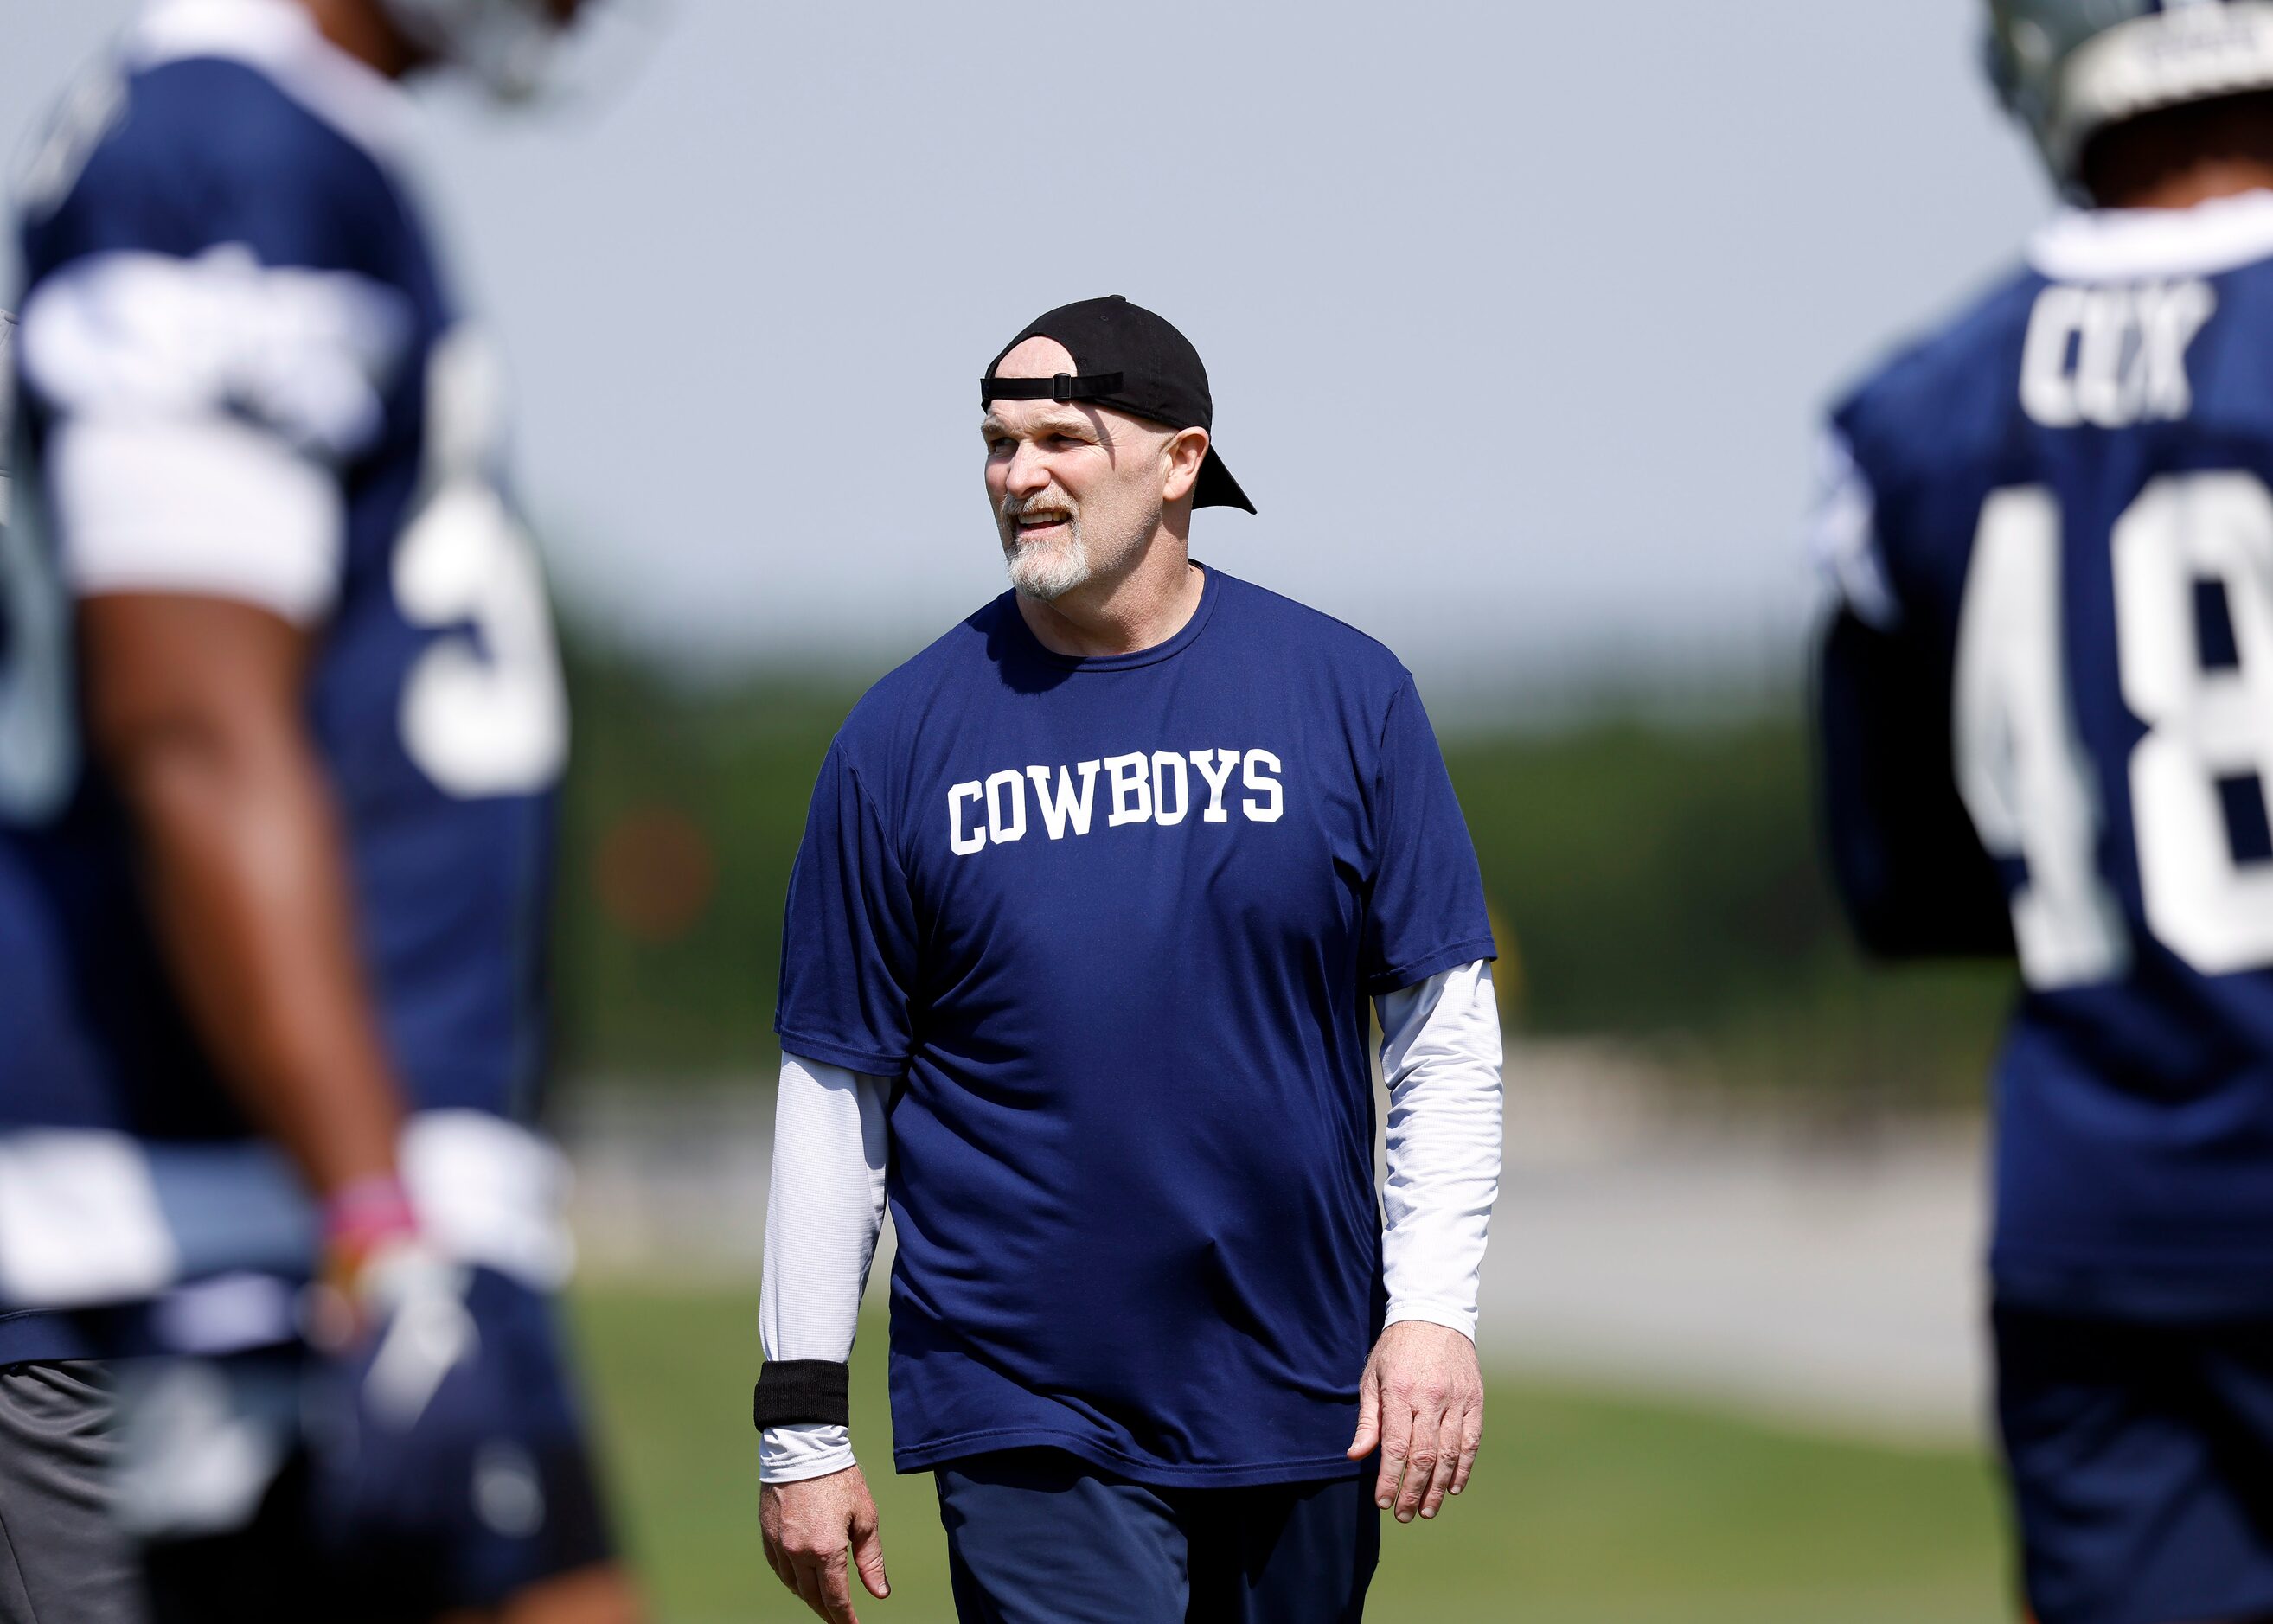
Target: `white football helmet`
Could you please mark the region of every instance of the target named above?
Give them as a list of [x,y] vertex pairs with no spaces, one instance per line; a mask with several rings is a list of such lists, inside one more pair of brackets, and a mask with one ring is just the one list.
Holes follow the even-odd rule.
[[381,0],[387,14],[406,36],[436,56],[469,72],[495,95],[510,100],[526,99],[544,87],[565,27],[544,0]]
[[1989,0],[1988,71],[2008,110],[2032,131],[2058,183],[2073,189],[2084,145],[2096,130],[2164,107],[2273,87],[2273,0]]

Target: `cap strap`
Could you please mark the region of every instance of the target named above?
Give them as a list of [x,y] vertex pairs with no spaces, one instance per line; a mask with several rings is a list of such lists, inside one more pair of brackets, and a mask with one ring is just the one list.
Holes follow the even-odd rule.
[[1048,378],[1000,378],[990,377],[981,379],[981,408],[994,400],[1030,400],[1048,399],[1061,402],[1095,399],[1117,393],[1123,381],[1123,373],[1116,371],[1090,375],[1076,375],[1060,372]]

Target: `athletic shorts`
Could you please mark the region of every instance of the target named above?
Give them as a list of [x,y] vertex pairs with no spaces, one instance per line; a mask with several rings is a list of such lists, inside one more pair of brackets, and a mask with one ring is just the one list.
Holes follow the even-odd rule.
[[132,1547],[110,1515],[108,1476],[116,1449],[114,1397],[103,1369],[92,1363],[73,1361],[0,1366],[0,1624],[136,1624],[146,1617]]
[[2021,1540],[2027,1599],[2039,1624],[2184,1624],[2273,1620],[2273,1322],[2165,1328],[1999,1308],[1994,1317],[1999,1418]]
[[1039,1448],[984,1455],[944,1463],[935,1472],[956,1606],[962,1624],[1358,1624],[1380,1551],[1379,1512],[1369,1496],[1371,1475],[1254,1488],[1160,1489],[1136,1484],[1059,1451]]
[[[131,1517],[146,1529],[144,1563],[159,1624],[408,1624],[454,1608],[491,1608],[522,1588],[614,1560],[615,1556],[566,1350],[550,1299],[499,1275],[477,1269],[466,1298],[486,1356],[508,1361],[514,1415],[499,1418],[511,1448],[482,1453],[470,1486],[473,1516],[463,1531],[446,1538],[370,1538],[336,1529],[321,1515],[315,1463],[300,1426],[310,1357],[297,1347],[251,1350],[221,1358],[154,1360],[132,1403],[135,1440],[146,1430],[169,1440],[166,1450],[130,1452],[203,1463],[198,1496],[173,1496],[178,1509],[167,1527],[168,1463],[139,1457],[125,1490]],[[209,1463],[231,1455],[260,1463],[257,1485],[215,1483]]]

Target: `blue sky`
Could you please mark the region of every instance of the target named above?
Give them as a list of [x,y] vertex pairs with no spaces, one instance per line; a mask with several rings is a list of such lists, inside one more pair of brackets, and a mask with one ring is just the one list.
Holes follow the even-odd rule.
[[[1631,0],[1620,5],[1163,4],[988,9],[919,4],[779,7],[735,0],[625,0],[651,39],[638,71],[581,108],[507,119],[452,95],[435,96],[426,176],[468,290],[502,334],[518,380],[521,475],[569,612],[652,653],[695,662],[873,664],[917,646],[1002,586],[982,497],[972,380],[1001,341],[1051,303],[1118,291],[1164,312],[1193,337],[1213,374],[1219,445],[1262,511],[1198,517],[1197,556],[1326,609],[1385,639],[1437,687],[1546,688],[1633,662],[1675,672],[1784,657],[1808,601],[1796,542],[1817,410],[1838,383],[1997,270],[2051,204],[2028,150],[1996,113],[1977,71],[1977,0],[1826,5],[1822,0]],[[0,67],[0,121],[26,131],[65,77],[133,8],[121,0],[17,7]]]

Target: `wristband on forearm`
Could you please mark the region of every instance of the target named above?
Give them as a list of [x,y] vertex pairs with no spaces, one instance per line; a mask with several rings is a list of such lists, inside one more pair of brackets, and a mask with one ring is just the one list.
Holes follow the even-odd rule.
[[370,1258],[389,1246],[415,1238],[420,1231],[416,1209],[401,1180],[394,1174],[385,1174],[357,1180],[334,1193],[325,1202],[321,1216],[323,1239],[328,1272],[338,1277],[334,1283],[345,1285]]
[[373,1268],[384,1260],[416,1246],[420,1232],[416,1209],[401,1179],[393,1173],[358,1179],[333,1193],[324,1202],[320,1216],[322,1244],[320,1290],[315,1294],[311,1336],[316,1345],[331,1351],[343,1348],[371,1328],[373,1307],[367,1300]]
[[774,1360],[764,1363],[754,1396],[754,1421],[759,1430],[783,1426],[807,1424],[849,1426],[849,1365],[822,1360]]

